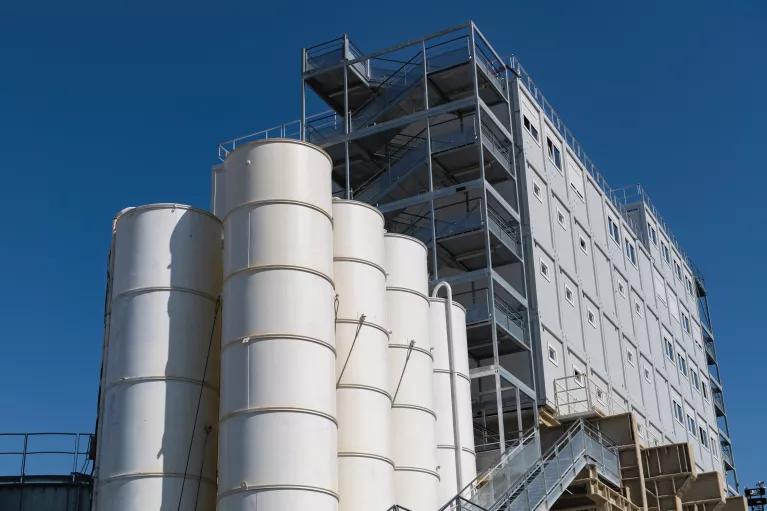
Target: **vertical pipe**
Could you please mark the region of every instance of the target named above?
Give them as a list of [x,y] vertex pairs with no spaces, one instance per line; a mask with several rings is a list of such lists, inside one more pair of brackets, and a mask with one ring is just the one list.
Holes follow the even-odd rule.
[[445,313],[447,325],[446,327],[448,346],[448,356],[451,402],[453,432],[455,448],[456,480],[456,485],[459,492],[463,487],[462,466],[461,459],[462,445],[460,435],[460,430],[458,420],[458,412],[454,350],[452,312],[453,301],[452,298],[452,287],[445,281],[441,281],[435,285],[432,293],[432,297],[438,297],[440,290],[445,289],[446,294]]
[[305,142],[306,136],[306,92],[304,75],[306,71],[306,63],[307,53],[305,48],[301,48],[302,58],[301,81],[300,91],[301,103],[300,107],[301,111],[300,113],[299,139]]
[[[425,119],[426,123],[427,164],[428,169],[429,193],[434,193],[433,169],[431,139],[430,120],[428,115],[429,103],[428,70],[428,65],[425,41],[422,41],[422,56],[424,72],[424,106],[427,112]],[[432,239],[431,252],[433,275],[434,280],[439,279],[438,267],[436,229],[436,218],[433,198],[430,199],[431,231]]]
[[[351,178],[350,174],[349,137],[351,130],[351,122],[349,110],[348,68],[348,64],[344,63],[343,74],[344,104],[344,128],[345,132],[344,143],[345,175],[345,184],[346,188],[345,199],[352,199]],[[348,53],[349,40],[347,34],[344,34],[343,60],[345,61]]]

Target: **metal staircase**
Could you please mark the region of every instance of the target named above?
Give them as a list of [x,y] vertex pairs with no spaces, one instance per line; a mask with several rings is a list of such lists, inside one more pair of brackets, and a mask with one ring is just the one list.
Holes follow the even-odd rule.
[[420,52],[383,80],[380,84],[376,84],[373,88],[376,94],[352,113],[351,120],[354,129],[360,129],[377,122],[386,119],[385,115],[392,110],[394,106],[398,105],[406,100],[410,91],[423,84],[424,67]]
[[594,466],[601,477],[616,487],[621,487],[620,469],[617,449],[585,420],[579,420],[573,424],[555,444],[540,458],[535,452],[539,441],[537,431],[529,436],[503,458],[497,466],[478,477],[453,499],[438,511],[545,511],[551,508],[556,501],[567,489],[581,470],[590,465]]

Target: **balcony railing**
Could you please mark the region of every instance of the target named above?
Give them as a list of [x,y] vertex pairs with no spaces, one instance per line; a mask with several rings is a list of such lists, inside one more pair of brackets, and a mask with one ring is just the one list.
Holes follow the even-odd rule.
[[602,416],[608,416],[627,412],[627,407],[625,403],[613,398],[606,388],[598,383],[592,378],[584,373],[560,378],[554,380],[554,390],[556,413],[558,417],[562,419],[595,414]]

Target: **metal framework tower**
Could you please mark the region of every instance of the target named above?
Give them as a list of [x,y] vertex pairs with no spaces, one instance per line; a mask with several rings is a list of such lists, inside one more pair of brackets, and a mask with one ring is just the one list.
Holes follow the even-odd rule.
[[513,112],[509,72],[505,63],[472,22],[365,55],[346,36],[302,51],[301,138],[323,147],[333,157],[334,194],[374,204],[385,214],[387,230],[417,237],[428,245],[431,281],[446,280],[453,286],[455,299],[466,306],[478,450],[503,451],[508,442],[536,423],[536,398],[530,346],[528,305],[519,178],[517,174],[512,126]]

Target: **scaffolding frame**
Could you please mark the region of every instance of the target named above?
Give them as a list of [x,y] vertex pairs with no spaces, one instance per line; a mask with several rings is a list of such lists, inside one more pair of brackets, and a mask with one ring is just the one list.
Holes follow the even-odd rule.
[[[520,192],[513,127],[512,78],[504,61],[472,21],[374,52],[364,53],[353,44],[348,35],[302,50],[300,138],[323,147],[334,160],[334,194],[374,204],[386,215],[387,230],[415,236],[428,245],[431,284],[443,279],[454,287],[454,299],[466,307],[468,328],[475,425],[486,432],[490,423],[499,455],[528,428],[538,423],[530,336],[527,289]],[[310,111],[309,99],[330,110]]]

